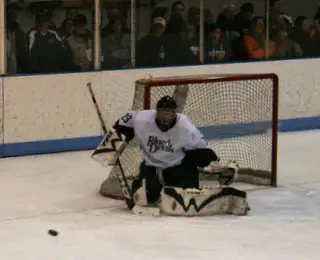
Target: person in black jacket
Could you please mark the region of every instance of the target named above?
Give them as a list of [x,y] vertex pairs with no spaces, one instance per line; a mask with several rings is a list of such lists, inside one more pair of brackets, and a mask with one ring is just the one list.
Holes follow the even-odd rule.
[[49,29],[49,17],[45,14],[38,14],[36,17],[36,28],[30,30],[27,38],[28,42],[27,46],[29,62],[28,60],[28,68],[29,72],[36,73],[62,72],[66,70],[68,66],[69,62],[67,61],[68,57],[66,48],[64,46],[60,37],[56,31]]
[[150,33],[146,36],[142,38],[137,42],[136,59],[136,65],[139,66],[148,67],[152,66],[156,67],[161,66],[166,66],[170,64],[170,58],[168,55],[169,50],[168,39],[164,33],[166,26],[166,20],[162,17],[157,17],[153,19],[153,24],[151,28]]

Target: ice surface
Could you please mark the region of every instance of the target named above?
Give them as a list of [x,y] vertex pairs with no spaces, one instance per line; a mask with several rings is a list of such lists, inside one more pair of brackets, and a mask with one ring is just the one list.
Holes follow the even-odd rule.
[[[0,259],[7,260],[52,260],[74,259],[79,260],[112,260],[125,259],[152,260],[191,259],[274,260],[319,259],[320,253],[319,243],[320,239],[320,175],[317,163],[320,144],[320,132],[309,132],[281,134],[279,140],[279,188],[267,188],[248,192],[251,209],[249,217],[219,216],[202,218],[148,217],[130,215],[122,202],[106,199],[98,194],[99,186],[106,176],[103,168],[89,158],[90,152],[83,152],[1,159],[0,168]],[[56,229],[60,236],[52,237],[47,234],[48,229]]]

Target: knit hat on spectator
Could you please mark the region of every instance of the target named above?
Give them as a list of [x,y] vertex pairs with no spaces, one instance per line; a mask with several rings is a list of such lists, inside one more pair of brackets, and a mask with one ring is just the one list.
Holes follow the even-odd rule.
[[162,17],[157,17],[153,19],[153,24],[161,24],[164,28],[166,25],[166,20]]

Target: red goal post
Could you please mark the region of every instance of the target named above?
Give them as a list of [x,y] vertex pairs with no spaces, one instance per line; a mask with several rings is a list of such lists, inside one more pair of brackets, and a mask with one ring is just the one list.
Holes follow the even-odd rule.
[[[255,185],[277,186],[277,148],[279,80],[276,74],[268,73],[266,74],[234,74],[202,75],[171,77],[152,77],[148,75],[143,79],[136,80],[132,110],[153,109],[160,98],[165,95],[173,96],[178,104],[179,112],[186,114],[201,131],[211,147],[217,152],[224,164],[229,160],[236,160],[240,166],[238,181]],[[137,177],[140,163],[140,154],[137,142],[133,141],[120,158],[127,178],[131,180]],[[107,197],[116,198],[122,198],[121,190],[114,173],[120,169],[115,167],[101,186],[101,193]],[[201,174],[201,179],[204,186],[215,186],[211,176]]]

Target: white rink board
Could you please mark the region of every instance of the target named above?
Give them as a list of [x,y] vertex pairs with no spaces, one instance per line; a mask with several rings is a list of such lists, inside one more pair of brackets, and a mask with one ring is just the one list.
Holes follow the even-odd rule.
[[69,138],[87,136],[100,135],[100,128],[97,122],[95,111],[86,84],[87,82],[91,82],[95,92],[99,94],[101,85],[99,80],[100,78],[97,73],[84,73],[80,74],[62,74],[21,77],[4,77],[4,95],[5,103],[4,112],[5,130],[4,134],[6,143]]
[[135,80],[142,78],[148,73],[154,76],[177,76],[201,74],[277,73],[280,79],[280,108],[279,115],[281,119],[301,117],[320,116],[320,88],[320,75],[318,71],[320,59],[306,59],[285,61],[244,63],[232,64],[144,69],[140,69],[69,74],[31,76],[5,77],[4,82],[4,140],[5,144],[43,141],[50,140],[62,140],[69,138],[93,137],[101,134],[100,126],[86,87],[86,82],[91,82],[97,97],[99,104],[103,110],[103,114],[107,126],[111,126],[119,116],[123,115],[132,106]]

